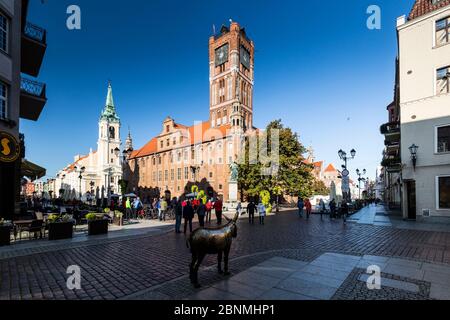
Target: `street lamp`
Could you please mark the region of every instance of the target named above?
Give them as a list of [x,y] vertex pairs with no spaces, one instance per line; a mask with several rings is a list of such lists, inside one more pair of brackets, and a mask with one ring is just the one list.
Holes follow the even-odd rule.
[[359,200],[361,200],[361,182],[366,180],[366,179],[362,177],[362,176],[366,174],[366,169],[363,169],[362,173],[359,169],[356,169],[356,172],[358,176],[358,182],[359,196]]
[[80,181],[79,184],[79,197],[80,203],[82,200],[82,192],[81,188],[82,182],[82,175],[85,171],[86,168],[84,166],[82,167],[75,167],[75,171],[76,169],[79,173],[79,175],[78,177]]
[[[338,152],[339,158],[344,161],[344,165],[342,165],[343,171],[341,175],[342,175],[342,188],[343,194],[345,199],[349,201],[351,200],[351,197],[349,188],[348,184],[349,178],[348,174],[349,174],[347,166],[349,160],[355,159],[356,151],[357,150],[353,149],[350,152],[350,156],[348,156],[346,152],[341,149]],[[343,182],[348,182],[346,183]]]
[[411,154],[411,158],[413,165],[414,170],[415,170],[417,162],[417,151],[419,147],[416,145],[414,144],[409,147],[409,150]]

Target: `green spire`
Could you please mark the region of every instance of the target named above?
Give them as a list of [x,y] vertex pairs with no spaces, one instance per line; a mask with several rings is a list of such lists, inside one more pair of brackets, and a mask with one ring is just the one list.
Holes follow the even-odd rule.
[[106,120],[110,122],[120,122],[120,119],[116,113],[113,98],[111,82],[109,82],[107,95],[105,107],[102,112],[100,120]]

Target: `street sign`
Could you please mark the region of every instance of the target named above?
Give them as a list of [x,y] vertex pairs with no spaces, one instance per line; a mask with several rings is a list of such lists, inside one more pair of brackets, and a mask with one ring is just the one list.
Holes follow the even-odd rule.
[[349,193],[350,191],[350,179],[348,175],[347,176],[343,176],[342,181],[342,191],[345,192]]

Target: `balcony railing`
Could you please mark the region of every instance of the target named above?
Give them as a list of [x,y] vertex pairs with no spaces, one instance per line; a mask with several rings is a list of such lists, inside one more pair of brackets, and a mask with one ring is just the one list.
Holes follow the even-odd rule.
[[39,82],[24,78],[22,78],[21,81],[21,90],[26,93],[37,97],[45,98],[45,84]]
[[391,158],[384,158],[381,163],[382,166],[386,168],[396,167],[400,167],[401,165],[401,158],[399,157],[395,157]]
[[400,123],[398,122],[391,122],[389,123],[384,124],[380,127],[380,131],[382,135],[391,134],[400,133]]
[[40,42],[44,44],[46,43],[46,30],[29,22],[27,22],[24,29],[24,35],[36,41]]

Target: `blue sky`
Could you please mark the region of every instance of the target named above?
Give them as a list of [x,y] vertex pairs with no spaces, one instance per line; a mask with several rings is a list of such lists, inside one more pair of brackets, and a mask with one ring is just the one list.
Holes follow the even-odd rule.
[[[47,168],[47,174],[52,177],[59,169],[72,162],[74,155],[87,153],[91,147],[96,149],[98,119],[105,102],[108,79],[112,80],[115,104],[122,122],[122,141],[126,139],[127,127],[131,128],[135,148],[140,147],[161,130],[161,121],[170,114],[177,122],[191,125],[195,120],[207,120],[209,107],[208,41],[214,23],[218,29],[231,18],[246,28],[247,33],[256,45],[255,63],[254,124],[262,128],[273,119],[281,118],[285,124],[299,133],[302,143],[315,149],[316,158],[340,165],[336,150],[356,148],[357,158],[350,163],[351,170],[366,168],[372,177],[381,159],[384,138],[379,134],[379,126],[387,120],[386,106],[393,99],[394,62],[396,51],[395,21],[398,16],[409,13],[414,1],[368,0],[327,1],[211,0],[132,0],[128,1],[48,0],[31,0],[29,20],[48,29],[48,48],[38,81],[46,82],[48,101],[38,122],[21,120],[21,130],[26,136],[27,158]],[[82,30],[70,32],[66,27],[66,8],[72,4],[80,5],[82,15]],[[382,30],[368,30],[366,8],[373,4],[380,5],[382,16]]]

